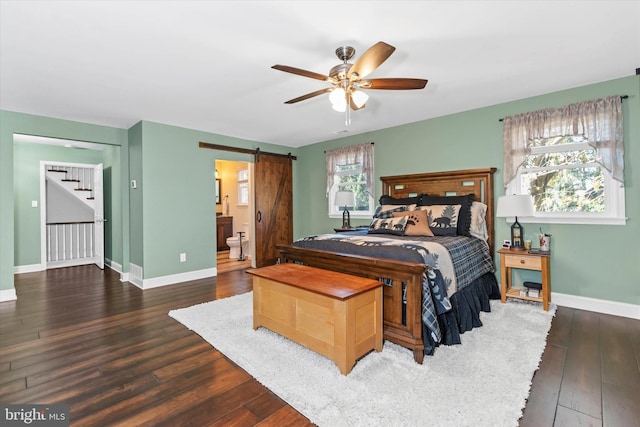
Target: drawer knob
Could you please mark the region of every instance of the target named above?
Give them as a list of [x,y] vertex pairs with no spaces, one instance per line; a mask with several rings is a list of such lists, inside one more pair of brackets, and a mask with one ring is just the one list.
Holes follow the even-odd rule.
[[520,261],[521,264],[525,264],[525,260],[523,259],[521,260]]

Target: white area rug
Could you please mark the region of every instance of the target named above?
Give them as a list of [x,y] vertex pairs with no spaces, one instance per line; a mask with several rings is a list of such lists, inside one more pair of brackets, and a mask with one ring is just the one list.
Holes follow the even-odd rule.
[[173,311],[169,315],[197,333],[318,426],[517,426],[529,392],[532,377],[539,364],[555,309],[552,304],[546,313],[539,304],[511,300],[506,304],[491,300],[492,313],[481,313],[484,326],[463,334],[461,345],[438,347],[434,356],[425,356],[423,365],[416,364],[409,350],[385,341],[383,352],[373,352],[360,359],[348,376],[342,376],[333,361],[263,328],[252,330],[252,292]]

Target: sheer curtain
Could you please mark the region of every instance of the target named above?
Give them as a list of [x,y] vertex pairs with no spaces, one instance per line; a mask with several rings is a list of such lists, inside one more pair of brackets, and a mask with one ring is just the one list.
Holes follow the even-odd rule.
[[327,182],[326,191],[328,195],[336,179],[337,166],[341,166],[355,164],[360,164],[362,168],[362,172],[365,176],[366,180],[367,191],[372,195],[374,194],[374,145],[370,142],[366,143],[338,148],[326,151],[326,160]]
[[533,139],[563,136],[580,135],[585,137],[589,145],[595,149],[597,162],[611,173],[612,177],[624,185],[624,154],[621,100],[621,96],[612,96],[604,98],[573,104],[557,109],[547,109],[505,117],[503,134],[504,140],[504,184],[505,188],[516,177],[517,171],[531,151],[530,144]]

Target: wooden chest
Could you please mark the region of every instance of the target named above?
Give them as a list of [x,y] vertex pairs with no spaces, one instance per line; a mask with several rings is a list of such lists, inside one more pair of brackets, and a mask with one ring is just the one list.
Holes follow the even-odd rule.
[[334,361],[344,375],[349,373],[358,359],[372,350],[381,351],[383,338],[382,323],[382,283],[376,280],[359,277],[292,263],[286,263],[246,271],[253,275],[253,329],[263,326],[308,348]]

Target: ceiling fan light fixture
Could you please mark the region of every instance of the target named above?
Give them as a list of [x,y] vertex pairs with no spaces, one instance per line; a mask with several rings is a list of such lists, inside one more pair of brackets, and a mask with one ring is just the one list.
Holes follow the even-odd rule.
[[366,93],[362,91],[355,90],[351,93],[351,97],[354,103],[357,107],[358,108],[362,108],[365,104],[369,98],[369,97]]
[[333,109],[339,112],[343,112],[346,110],[347,104],[345,96],[345,92],[343,88],[339,87],[331,92],[329,96],[330,101]]
[[336,56],[343,62],[331,68],[328,75],[318,73],[302,69],[278,64],[271,67],[275,69],[328,83],[330,87],[312,92],[284,102],[287,104],[291,104],[306,100],[329,92],[329,98],[334,110],[345,113],[345,125],[350,125],[350,110],[359,110],[365,106],[369,96],[359,89],[392,90],[399,90],[422,89],[426,86],[427,80],[410,78],[376,78],[363,80],[386,61],[396,48],[380,40],[369,48],[353,63],[348,62],[355,55],[355,48],[348,46],[342,46],[335,50]]
[[333,103],[332,106],[333,109],[338,112],[345,112],[347,107],[346,101],[343,100],[342,103]]

